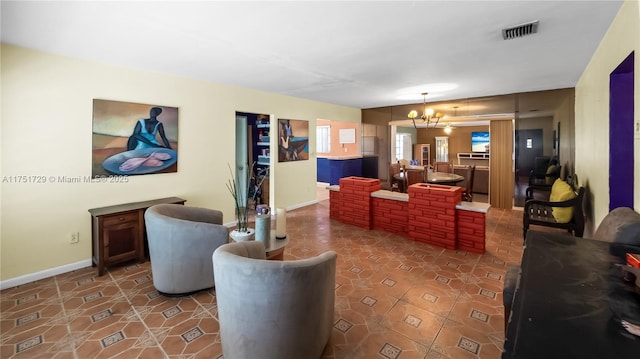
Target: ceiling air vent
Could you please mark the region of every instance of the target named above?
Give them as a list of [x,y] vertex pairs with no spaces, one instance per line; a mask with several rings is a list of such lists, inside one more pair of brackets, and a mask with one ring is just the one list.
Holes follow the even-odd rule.
[[515,26],[508,28],[502,29],[502,35],[504,40],[507,40],[521,37],[537,33],[537,31],[539,20]]

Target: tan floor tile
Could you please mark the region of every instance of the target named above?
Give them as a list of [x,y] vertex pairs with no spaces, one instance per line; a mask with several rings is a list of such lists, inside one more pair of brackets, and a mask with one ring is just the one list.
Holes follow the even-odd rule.
[[[318,204],[290,211],[288,217],[290,244],[285,250],[285,259],[308,258],[328,250],[337,252],[335,315],[331,337],[323,355],[324,359],[390,358],[499,358],[504,336],[503,327],[502,287],[507,266],[520,263],[522,252],[522,212],[490,209],[487,215],[486,253],[482,255],[448,250],[381,231],[366,231],[328,218],[329,200]],[[110,266],[104,276],[98,276],[94,266],[0,291],[0,329],[3,335],[0,353],[1,358],[172,358],[220,358],[222,353],[217,316],[217,303],[214,288],[181,297],[169,297],[159,294],[153,285],[150,262],[133,262]],[[23,342],[24,351],[15,356],[16,345]],[[475,342],[478,355],[473,354]]]
[[477,358],[489,358],[493,359],[500,358],[502,350],[502,344],[497,345],[496,340],[486,333],[479,331],[464,324],[448,320],[439,334],[430,350],[439,353],[444,358],[458,359]]
[[356,354],[363,358],[367,358],[378,357],[390,359],[405,358],[425,358],[427,351],[427,347],[413,341],[398,333],[391,331],[384,333],[372,334],[367,337],[356,350]]
[[401,300],[438,315],[446,317],[453,308],[456,301],[461,292],[458,290],[450,290],[441,286],[424,284],[426,285],[413,287],[405,294]]
[[428,348],[432,345],[439,331],[445,322],[445,318],[411,304],[404,302],[399,302],[385,315],[381,324],[385,327],[397,332],[418,343]]

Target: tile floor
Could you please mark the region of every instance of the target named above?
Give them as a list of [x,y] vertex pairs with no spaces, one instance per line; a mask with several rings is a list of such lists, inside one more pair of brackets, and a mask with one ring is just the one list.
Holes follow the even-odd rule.
[[[490,209],[487,218],[487,252],[483,255],[441,249],[384,232],[366,231],[328,219],[329,200],[322,200],[318,204],[288,212],[287,224],[292,241],[285,251],[285,259],[310,257],[327,250],[338,252],[335,319],[334,329],[323,358],[500,358],[504,336],[503,323],[502,288],[506,265],[520,262],[522,250],[522,211]],[[95,269],[88,268],[0,291],[1,308],[1,358],[222,358],[214,289],[184,297],[172,298],[161,296],[153,288],[149,262],[112,267],[104,276],[98,277]]]

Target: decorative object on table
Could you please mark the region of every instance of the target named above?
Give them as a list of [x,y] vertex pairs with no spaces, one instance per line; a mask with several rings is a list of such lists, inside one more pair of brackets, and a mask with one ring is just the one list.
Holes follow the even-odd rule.
[[249,212],[249,208],[248,204],[251,182],[251,178],[254,166],[253,162],[246,173],[246,178],[240,178],[240,175],[236,171],[235,175],[229,164],[229,169],[231,176],[226,185],[234,200],[237,223],[237,228],[230,232],[230,237],[236,241],[245,241],[254,239],[255,230],[251,228],[248,228]]
[[286,209],[282,208],[277,208],[276,211],[276,238],[278,239],[282,239],[286,238],[287,234],[286,233]]
[[303,160],[309,160],[309,147],[308,143],[309,129],[309,125],[308,121],[298,120],[278,119],[278,162],[283,162]]
[[264,242],[266,247],[271,235],[271,216],[269,207],[265,205],[259,205],[258,208],[255,221],[255,238],[257,241]]
[[92,160],[92,178],[111,175],[139,175],[160,173],[177,172],[178,149],[178,108],[165,106],[95,99],[93,103]]

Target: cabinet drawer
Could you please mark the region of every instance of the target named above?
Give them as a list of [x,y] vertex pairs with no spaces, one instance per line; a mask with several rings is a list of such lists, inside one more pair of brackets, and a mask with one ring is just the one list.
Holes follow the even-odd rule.
[[138,212],[132,212],[130,213],[120,214],[112,216],[106,216],[103,220],[103,225],[105,226],[109,226],[116,225],[121,223],[138,221]]

